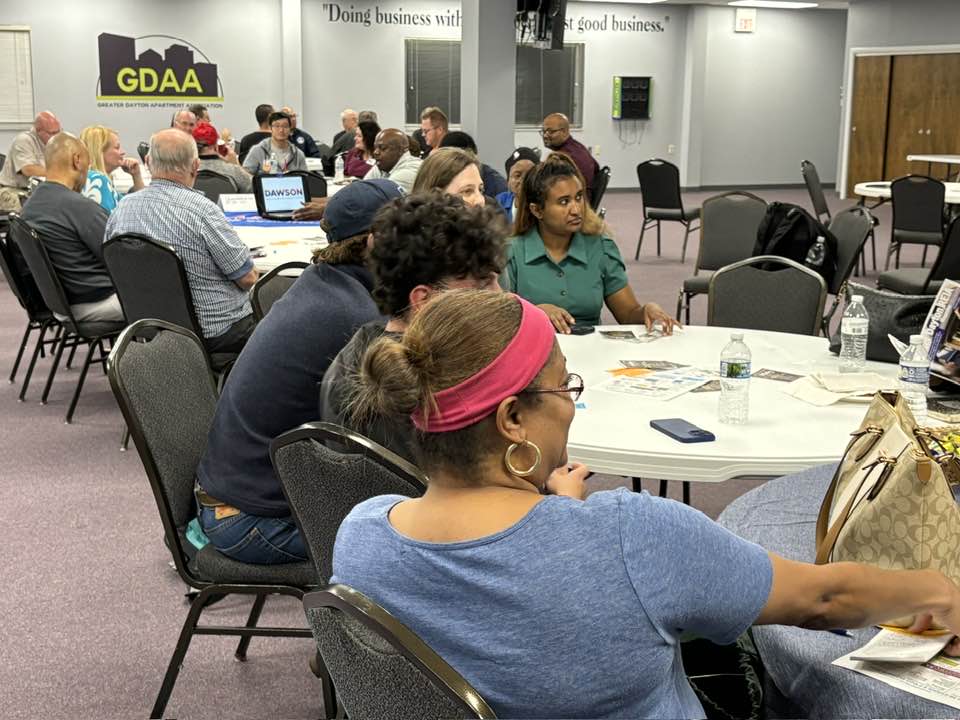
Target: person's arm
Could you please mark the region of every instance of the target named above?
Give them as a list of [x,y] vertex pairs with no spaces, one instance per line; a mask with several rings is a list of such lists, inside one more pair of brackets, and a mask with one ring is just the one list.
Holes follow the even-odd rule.
[[204,243],[214,262],[227,279],[235,283],[242,289],[247,290],[255,284],[258,276],[249,250],[229,223],[219,207],[209,204],[201,219],[201,232]]
[[46,173],[45,167],[42,165],[32,164],[28,164],[19,168],[18,172],[25,177],[45,177]]
[[266,159],[265,150],[258,144],[249,150],[243,163],[242,167],[252,175],[260,174],[262,162]]
[[103,261],[103,244],[105,240],[106,227],[109,216],[108,212],[100,205],[84,197],[81,203],[76,203],[76,208],[72,214],[77,235],[84,244],[99,260]]
[[674,327],[680,325],[677,321],[666,313],[658,304],[651,302],[641,305],[636,299],[631,288],[627,285],[620,290],[605,298],[605,302],[619,324],[634,325],[645,325],[648,330],[652,330],[655,322],[661,323],[664,334],[671,335]]
[[321,157],[321,154],[316,142],[309,133],[304,132],[305,139],[303,152],[306,157],[315,158]]
[[130,192],[135,192],[143,189],[145,186],[142,175],[142,171],[140,162],[136,158],[128,157],[123,160],[121,168],[132,177],[132,187]]
[[259,271],[254,267],[241,277],[233,280],[242,290],[248,290],[254,286],[259,278]]
[[785,624],[814,629],[853,628],[866,626],[906,616],[932,615],[935,621],[960,635],[960,589],[942,574],[931,570],[904,571],[886,570],[858,563],[845,562],[816,565],[788,560],[769,552],[773,568],[773,581],[769,597],[755,624]]

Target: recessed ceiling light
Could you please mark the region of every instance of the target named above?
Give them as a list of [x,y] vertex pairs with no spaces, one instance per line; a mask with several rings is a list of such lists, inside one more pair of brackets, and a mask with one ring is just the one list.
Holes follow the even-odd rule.
[[817,2],[802,2],[771,0],[730,0],[727,5],[741,7],[767,8],[784,9],[802,9],[815,7],[819,6]]

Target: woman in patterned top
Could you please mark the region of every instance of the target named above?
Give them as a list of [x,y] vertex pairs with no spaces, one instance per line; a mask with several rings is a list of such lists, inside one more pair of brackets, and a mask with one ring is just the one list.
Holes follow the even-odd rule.
[[125,156],[117,132],[100,125],[86,127],[81,133],[80,139],[89,150],[90,162],[86,183],[82,195],[95,201],[109,213],[113,211],[122,196],[115,188],[111,179],[111,173],[119,167],[132,176],[133,183],[132,192],[142,189],[144,185],[140,163],[134,158]]

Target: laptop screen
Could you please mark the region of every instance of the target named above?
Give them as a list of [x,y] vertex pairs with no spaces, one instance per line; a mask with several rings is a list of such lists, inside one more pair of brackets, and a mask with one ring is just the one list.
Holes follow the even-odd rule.
[[271,176],[265,175],[260,178],[261,182],[264,211],[269,214],[288,213],[302,207],[305,201],[305,179],[301,176]]

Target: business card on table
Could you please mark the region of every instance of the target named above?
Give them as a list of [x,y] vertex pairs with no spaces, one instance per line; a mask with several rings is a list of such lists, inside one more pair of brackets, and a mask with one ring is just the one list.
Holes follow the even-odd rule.
[[712,380],[690,391],[692,393],[715,392],[721,391],[721,385],[719,380]]
[[784,382],[792,382],[801,378],[801,375],[763,368],[751,374],[755,378],[761,378]]
[[615,339],[635,341],[637,340],[637,336],[632,331],[622,330],[600,330],[599,333],[603,336],[610,339]]

